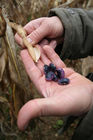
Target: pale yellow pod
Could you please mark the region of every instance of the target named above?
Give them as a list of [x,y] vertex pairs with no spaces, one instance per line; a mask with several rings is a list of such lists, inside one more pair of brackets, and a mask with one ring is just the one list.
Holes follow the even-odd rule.
[[19,24],[17,30],[19,31],[17,31],[19,35],[23,38],[27,36],[27,34],[24,28],[20,25]]
[[34,49],[31,44],[27,39],[26,36],[24,39],[23,37],[23,41],[24,45],[28,48],[29,53],[34,61],[36,62],[36,57]]
[[9,25],[14,29],[15,29],[20,36],[23,40],[24,45],[28,48],[28,51],[32,58],[35,62],[39,62],[38,61],[40,57],[40,52],[39,48],[35,46],[34,48],[29,41],[28,41],[26,36],[27,36],[25,29],[20,25],[19,25],[15,23],[9,22]]
[[39,48],[35,46],[34,49],[35,54],[36,58],[35,62],[39,62],[38,61],[40,57],[40,49]]
[[14,29],[16,30],[19,35],[19,36],[23,38],[27,36],[27,34],[25,30],[22,26],[12,22],[7,23]]

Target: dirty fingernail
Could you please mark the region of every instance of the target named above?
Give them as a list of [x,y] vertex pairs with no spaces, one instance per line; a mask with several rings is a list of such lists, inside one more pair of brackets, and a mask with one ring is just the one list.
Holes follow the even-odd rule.
[[32,39],[28,37],[27,36],[27,40],[31,43],[32,43]]

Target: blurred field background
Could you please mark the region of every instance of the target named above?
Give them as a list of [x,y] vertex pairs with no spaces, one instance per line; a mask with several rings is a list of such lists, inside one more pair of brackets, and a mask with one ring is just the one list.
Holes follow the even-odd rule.
[[[31,121],[29,126],[27,130],[23,132],[20,132],[17,127],[16,122],[17,118],[17,114],[22,105],[26,103],[28,101],[32,99],[37,97],[38,99],[38,92],[35,88],[33,84],[29,79],[24,69],[24,67],[21,61],[19,53],[20,53],[20,48],[16,43],[14,39],[14,34],[15,32],[7,25],[8,21],[12,21],[17,23],[23,25],[23,26],[31,20],[41,17],[47,16],[48,14],[49,9],[56,7],[74,7],[88,9],[92,9],[93,7],[93,0],[7,0],[0,0],[0,140],[53,140],[51,139],[58,140],[70,140],[76,126],[77,122],[71,124],[71,125],[68,130],[61,135],[58,135],[58,131],[64,123],[64,122],[61,117],[43,117],[37,118]],[[86,76],[89,72],[93,72],[93,61],[92,57],[88,57],[84,59],[72,60],[64,60],[67,65],[67,66],[72,67],[78,72]]]

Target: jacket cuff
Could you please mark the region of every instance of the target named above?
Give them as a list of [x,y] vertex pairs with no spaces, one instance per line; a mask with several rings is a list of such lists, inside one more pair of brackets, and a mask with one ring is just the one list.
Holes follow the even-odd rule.
[[[80,53],[80,49],[79,49],[81,46],[83,38],[82,37],[82,30],[81,32],[82,26],[80,21],[80,17],[79,17],[77,12],[73,11],[72,9],[66,8],[53,8],[55,9],[51,9],[49,12],[49,16],[51,17],[52,16],[58,16],[62,23],[64,27],[65,31],[64,38],[64,42],[62,47],[61,56],[61,57],[63,60],[67,58],[72,59],[77,59],[78,57],[78,53]],[[78,49],[75,48],[77,47]]]

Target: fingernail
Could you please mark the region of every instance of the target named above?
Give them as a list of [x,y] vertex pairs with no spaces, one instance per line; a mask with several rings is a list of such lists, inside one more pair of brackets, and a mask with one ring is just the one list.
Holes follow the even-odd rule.
[[32,39],[28,37],[27,36],[27,40],[31,43],[32,43]]
[[53,41],[53,44],[56,48],[57,42],[56,41]]
[[54,50],[56,48],[57,42],[55,40],[50,43],[50,44]]
[[26,125],[25,123],[24,130],[28,127],[28,122]]
[[27,37],[27,39],[33,46],[35,43],[34,40],[33,42],[31,38]]

